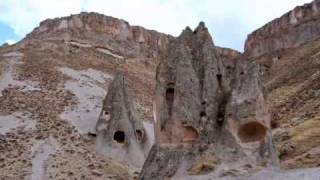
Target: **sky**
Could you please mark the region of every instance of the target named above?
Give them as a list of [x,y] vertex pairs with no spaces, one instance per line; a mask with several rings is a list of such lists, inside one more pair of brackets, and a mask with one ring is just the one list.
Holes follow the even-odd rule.
[[232,48],[243,52],[244,43],[248,34],[272,20],[278,17],[292,9],[296,6],[311,2],[311,0],[0,0],[0,45],[5,42],[12,44],[22,39],[36,27],[45,19],[66,16],[73,14],[77,14],[84,11],[89,12],[96,12],[126,20],[132,25],[138,25],[161,32],[177,36],[187,25],[194,29],[200,21],[204,21],[213,37],[215,45]]

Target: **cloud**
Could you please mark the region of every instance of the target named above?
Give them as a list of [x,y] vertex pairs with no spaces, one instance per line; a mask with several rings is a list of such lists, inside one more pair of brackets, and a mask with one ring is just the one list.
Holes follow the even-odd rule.
[[77,0],[70,0],[66,1],[60,0],[55,1],[49,0],[11,0],[9,1],[0,1],[0,21],[9,25],[14,31],[18,36],[23,37],[39,24],[39,22],[48,18],[60,17],[69,15],[73,13],[80,13],[81,1]]
[[12,45],[16,43],[16,41],[12,39],[9,39],[4,42],[7,43],[10,45]]
[[200,20],[205,21],[214,38],[216,44],[220,46],[225,46],[241,50],[243,49],[244,40],[249,33],[275,18],[294,8],[297,5],[301,5],[304,3],[311,2],[311,0],[236,0],[227,0],[223,1],[219,0],[203,0],[201,1],[193,0],[99,0],[25,0],[12,0],[8,1],[0,1],[0,21],[7,24],[14,29],[15,33],[21,38],[31,31],[34,27],[38,26],[39,22],[48,18],[60,17],[78,13],[82,11],[93,11],[120,18],[127,20],[130,24],[139,25],[165,33],[174,35],[178,35],[187,25],[193,28],[197,25]]

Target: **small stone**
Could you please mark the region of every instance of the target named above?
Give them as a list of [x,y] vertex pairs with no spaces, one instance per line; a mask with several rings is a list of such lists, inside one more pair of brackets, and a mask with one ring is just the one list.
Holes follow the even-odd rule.
[[92,174],[96,176],[102,176],[103,174],[97,170],[92,170]]

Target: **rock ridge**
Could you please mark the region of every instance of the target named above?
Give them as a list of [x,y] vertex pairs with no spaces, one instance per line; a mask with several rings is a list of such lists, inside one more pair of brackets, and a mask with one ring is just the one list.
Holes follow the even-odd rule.
[[245,53],[252,57],[257,57],[267,53],[269,53],[283,49],[289,48],[296,47],[307,42],[317,39],[320,35],[320,0],[314,0],[312,3],[306,4],[302,6],[298,6],[291,11],[288,12],[282,16],[268,23],[259,29],[258,29],[249,35],[245,43]]

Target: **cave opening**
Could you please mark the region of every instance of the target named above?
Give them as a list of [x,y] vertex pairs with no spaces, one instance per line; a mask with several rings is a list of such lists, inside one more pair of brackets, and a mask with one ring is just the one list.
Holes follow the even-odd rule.
[[165,96],[167,105],[168,107],[169,116],[171,116],[172,112],[173,103],[174,99],[175,91],[174,87],[174,83],[168,83]]
[[217,74],[216,76],[218,81],[219,86],[223,85],[222,84],[222,75],[221,74]]
[[142,141],[144,137],[143,131],[138,129],[134,131],[136,132],[135,133],[138,141]]
[[216,116],[217,124],[220,126],[222,126],[224,122],[225,118],[226,108],[229,96],[229,94],[228,93],[224,94],[224,95],[221,100],[218,107],[218,111]]
[[185,128],[184,126],[184,131],[183,142],[189,143],[193,143],[194,142],[199,138],[199,134],[197,130],[194,127],[190,126],[186,126]]
[[259,122],[253,121],[255,122],[249,122],[245,124],[241,125],[238,131],[238,135],[241,141],[245,143],[253,142],[262,140],[265,136],[267,131],[267,128]]
[[224,108],[223,110],[219,109],[217,116],[217,122],[219,126],[222,126],[224,121]]
[[117,142],[117,143],[121,143],[121,144],[125,142],[125,135],[124,131],[117,131],[114,133],[113,140]]
[[205,111],[201,111],[200,114],[200,118],[206,117],[206,112]]

